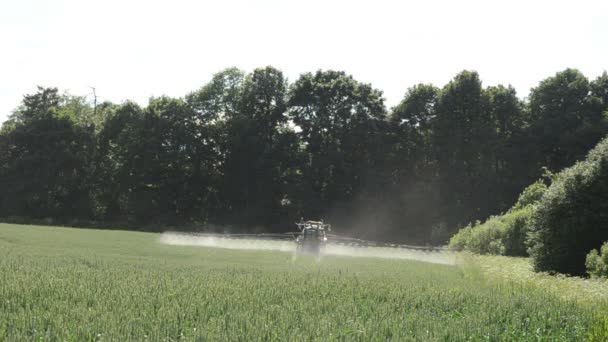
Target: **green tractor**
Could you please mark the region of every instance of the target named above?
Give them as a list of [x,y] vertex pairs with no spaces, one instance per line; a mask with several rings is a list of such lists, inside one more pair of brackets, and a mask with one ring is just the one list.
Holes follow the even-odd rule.
[[327,241],[327,237],[326,232],[331,231],[331,225],[322,223],[324,221],[306,221],[302,220],[296,224],[300,230],[300,234],[296,239],[297,247],[296,252],[299,254],[307,254],[316,256],[319,258],[324,251]]

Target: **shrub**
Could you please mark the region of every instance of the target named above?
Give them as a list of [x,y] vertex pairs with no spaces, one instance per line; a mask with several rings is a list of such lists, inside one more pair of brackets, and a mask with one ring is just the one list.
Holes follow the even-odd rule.
[[601,248],[601,254],[595,249],[590,252],[587,256],[585,266],[586,264],[587,273],[592,277],[608,277],[608,242],[605,242]]
[[520,195],[516,203],[511,210],[519,210],[529,206],[537,204],[540,200],[547,189],[547,187],[542,180],[538,180],[526,188]]
[[531,245],[530,252],[533,259],[533,264],[536,271],[556,272],[573,275],[585,275],[585,260],[587,252],[600,247],[603,241],[608,240],[608,138],[605,138],[590,152],[585,160],[577,163],[573,166],[562,171],[555,176],[551,185],[542,197],[535,211],[532,225],[534,229],[531,235]]
[[492,217],[482,224],[478,220],[475,224],[470,224],[466,227],[460,230],[450,241],[449,246],[458,250],[466,250],[480,254],[505,254],[504,246],[502,242],[502,238],[504,229],[503,224],[500,219],[500,217]]
[[505,255],[512,256],[528,256],[527,249],[527,243],[529,231],[531,230],[532,219],[534,211],[534,208],[531,204],[518,210],[511,211],[503,216],[504,230],[502,241],[505,248]]
[[[470,239],[472,232],[473,227],[470,223],[469,225],[465,227],[460,229],[457,233],[451,237],[447,245],[452,249],[460,251],[467,249],[467,243]],[[475,224],[479,224],[479,220],[478,222]]]
[[532,219],[535,205],[540,199],[547,188],[545,184],[539,180],[525,189],[519,197],[517,203],[504,215],[492,217],[483,223],[477,222],[462,229],[452,237],[448,245],[457,250],[467,250],[475,253],[484,254],[496,254],[512,256],[527,256],[527,243],[529,232],[531,229]]
[[501,255],[504,254],[504,247],[501,240],[503,235],[504,227],[499,217],[491,217],[487,221],[473,229],[470,239],[467,245],[468,250],[480,254],[497,254]]

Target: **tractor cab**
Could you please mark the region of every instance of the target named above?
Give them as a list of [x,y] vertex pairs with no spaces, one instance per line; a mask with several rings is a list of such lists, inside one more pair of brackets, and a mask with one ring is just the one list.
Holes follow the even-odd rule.
[[327,242],[326,232],[331,231],[331,225],[322,223],[324,221],[304,221],[302,220],[296,224],[300,230],[300,234],[296,240],[297,244],[297,249],[298,253],[313,254],[319,257]]

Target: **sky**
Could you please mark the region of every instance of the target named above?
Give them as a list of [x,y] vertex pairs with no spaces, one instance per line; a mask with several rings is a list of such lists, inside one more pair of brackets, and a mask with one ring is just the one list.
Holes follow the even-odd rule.
[[235,66],[248,72],[257,67],[271,65],[281,69],[291,82],[302,73],[325,69],[342,70],[383,91],[388,107],[396,105],[410,86],[420,83],[432,83],[441,87],[463,69],[478,71],[484,85],[511,84],[522,98],[541,80],[569,67],[579,69],[592,80],[608,68],[608,0],[554,1],[535,0],[483,1],[329,0],[217,0],[213,1],[47,0],[0,0],[0,123],[18,106],[24,94],[35,93],[37,85],[58,87],[75,95],[89,95],[94,86],[99,99],[120,103],[128,99],[144,105],[151,96],[183,96],[207,83],[213,74],[225,68]]

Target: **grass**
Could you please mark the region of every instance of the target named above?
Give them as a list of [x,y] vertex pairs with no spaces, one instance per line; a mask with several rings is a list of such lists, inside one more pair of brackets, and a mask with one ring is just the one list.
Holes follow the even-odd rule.
[[558,297],[565,299],[572,300],[584,304],[595,304],[599,307],[608,310],[608,282],[604,279],[592,279],[576,277],[572,277],[558,274],[554,275],[546,273],[539,273],[533,272],[533,268],[528,258],[519,258],[500,256],[493,256],[467,255],[467,261],[476,265],[484,274],[487,278],[516,283],[532,285],[541,288],[545,291],[549,291]]
[[513,281],[479,266],[479,259],[462,267],[431,264],[413,261],[340,257],[326,257],[320,264],[310,257],[293,260],[291,254],[282,252],[230,250],[196,247],[162,245],[158,243],[159,235],[147,233],[24,226],[0,224],[0,340],[66,340],[70,341],[99,340],[328,340],[438,340],[442,341],[487,340],[567,340],[604,339],[608,330],[604,301],[585,301],[557,295],[533,280]]

